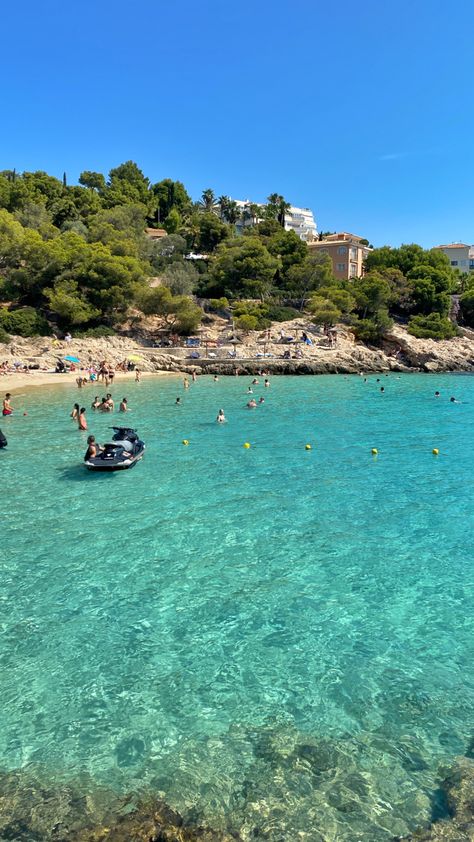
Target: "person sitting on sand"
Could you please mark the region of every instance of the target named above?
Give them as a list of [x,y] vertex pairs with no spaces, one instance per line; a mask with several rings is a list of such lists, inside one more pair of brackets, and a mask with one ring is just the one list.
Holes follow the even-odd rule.
[[87,423],[85,415],[86,410],[83,406],[80,410],[78,418],[78,424],[79,430],[87,430]]
[[12,414],[14,409],[10,402],[11,394],[7,392],[3,401],[2,415],[4,416],[8,416]]
[[77,421],[79,416],[80,408],[79,404],[75,403],[73,407],[73,411],[69,414],[73,421]]
[[219,409],[218,414],[216,418],[216,421],[219,423],[225,423],[226,421],[225,415],[223,409]]
[[121,412],[125,412],[129,411],[128,408],[127,402],[127,398],[125,397],[123,397],[121,403],[120,401],[119,410]]

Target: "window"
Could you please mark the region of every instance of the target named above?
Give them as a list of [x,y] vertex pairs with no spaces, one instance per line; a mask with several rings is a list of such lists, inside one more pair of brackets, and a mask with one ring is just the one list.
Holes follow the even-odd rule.
[[451,262],[451,266],[458,266],[458,261],[456,260],[452,260]]
[[350,252],[350,256],[351,260],[357,261],[357,249],[353,247],[351,247]]
[[338,255],[345,255],[347,252],[347,247],[345,246],[339,246],[337,250]]
[[351,264],[350,267],[350,277],[353,278],[357,277],[357,265],[355,264]]
[[346,264],[344,263],[337,263],[337,265],[336,267],[338,272],[344,272],[346,269]]

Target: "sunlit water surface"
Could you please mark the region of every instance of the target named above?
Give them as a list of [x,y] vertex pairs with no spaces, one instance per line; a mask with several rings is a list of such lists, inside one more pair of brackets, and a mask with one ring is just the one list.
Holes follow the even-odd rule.
[[[202,378],[185,393],[180,379],[156,379],[114,386],[114,398],[126,393],[132,410],[128,416],[148,445],[145,459],[132,471],[110,475],[89,474],[81,463],[87,435],[76,430],[67,414],[79,396],[89,406],[98,389],[63,386],[28,391],[14,400],[18,412],[0,423],[10,442],[0,456],[1,506],[0,674],[0,766],[5,769],[40,766],[54,781],[88,772],[94,781],[120,791],[152,788],[190,819],[268,839],[349,840],[387,840],[431,819],[442,764],[465,752],[474,732],[473,500],[474,378],[466,376],[391,375],[387,377],[272,377],[270,389],[255,388],[266,402],[253,411],[245,409],[248,378]],[[89,429],[105,441],[112,419],[89,412]],[[219,427],[213,419],[223,406],[229,422]],[[179,393],[184,406],[173,405]]]

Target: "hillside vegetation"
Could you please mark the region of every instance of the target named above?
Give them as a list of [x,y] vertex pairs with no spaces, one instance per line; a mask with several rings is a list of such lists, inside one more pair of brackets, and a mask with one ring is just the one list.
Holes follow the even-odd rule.
[[[203,191],[201,201],[194,203],[181,182],[168,179],[152,184],[135,163],[129,161],[111,170],[107,178],[102,173],[83,171],[76,186],[42,172],[0,172],[0,342],[12,334],[29,336],[73,329],[76,334],[101,336],[116,331],[132,307],[163,318],[163,324],[176,333],[194,333],[204,313],[196,300],[207,299],[210,310],[232,312],[237,327],[245,331],[266,328],[272,321],[287,320],[304,307],[316,323],[331,325],[341,321],[348,323],[360,340],[376,344],[396,318],[406,322],[414,336],[449,339],[457,330],[448,317],[452,293],[460,292],[461,319],[474,327],[474,279],[456,272],[442,253],[415,245],[376,249],[368,255],[365,277],[345,282],[334,280],[329,256],[313,252],[292,232],[284,231],[284,214],[289,205],[281,195],[272,193],[265,208],[250,204],[242,211],[227,196],[216,197],[210,188]],[[153,240],[144,231],[148,228],[165,228],[166,236]],[[235,226],[242,213],[247,225],[242,236],[236,236]]]

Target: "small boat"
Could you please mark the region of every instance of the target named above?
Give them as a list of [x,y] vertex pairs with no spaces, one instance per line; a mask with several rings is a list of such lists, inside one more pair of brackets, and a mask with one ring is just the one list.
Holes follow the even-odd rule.
[[145,450],[145,446],[144,442],[140,440],[136,431],[130,428],[122,427],[113,427],[114,433],[111,443],[106,443],[96,456],[85,460],[85,464],[88,470],[95,471],[112,471],[131,468],[142,459]]
[[8,443],[6,438],[0,429],[0,449],[4,448],[6,447]]

